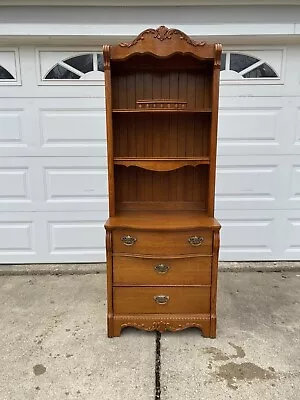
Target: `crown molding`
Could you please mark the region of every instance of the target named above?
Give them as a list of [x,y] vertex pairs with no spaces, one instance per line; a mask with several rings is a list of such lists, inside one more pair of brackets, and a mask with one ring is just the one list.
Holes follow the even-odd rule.
[[0,6],[56,6],[54,7],[62,6],[81,6],[85,7],[90,6],[113,6],[117,7],[124,6],[168,6],[233,6],[268,6],[285,5],[283,6],[294,5],[300,6],[300,0],[122,0],[84,0],[86,1],[78,0],[0,0]]

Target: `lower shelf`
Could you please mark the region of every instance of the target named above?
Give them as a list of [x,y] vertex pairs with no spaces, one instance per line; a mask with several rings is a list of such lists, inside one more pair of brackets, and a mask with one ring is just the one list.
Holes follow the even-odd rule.
[[141,314],[139,315],[122,315],[108,316],[108,337],[115,337],[119,336],[123,328],[130,327],[147,331],[158,331],[162,333],[168,331],[174,332],[183,330],[189,328],[197,328],[201,330],[204,337],[216,338],[216,317],[209,314],[167,314],[169,315],[161,314]]

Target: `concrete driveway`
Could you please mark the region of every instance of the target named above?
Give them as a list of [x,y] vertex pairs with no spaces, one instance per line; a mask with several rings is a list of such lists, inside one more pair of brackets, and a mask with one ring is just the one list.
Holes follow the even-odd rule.
[[215,340],[203,338],[196,329],[159,335],[129,329],[124,330],[120,338],[110,339],[106,338],[106,308],[105,273],[80,275],[0,276],[0,316],[1,320],[0,341],[0,400],[60,400],[64,399],[105,400],[141,400],[160,399],[165,400],[204,399],[225,400],[229,399],[300,400],[300,272],[239,272],[220,272],[218,307],[218,336]]

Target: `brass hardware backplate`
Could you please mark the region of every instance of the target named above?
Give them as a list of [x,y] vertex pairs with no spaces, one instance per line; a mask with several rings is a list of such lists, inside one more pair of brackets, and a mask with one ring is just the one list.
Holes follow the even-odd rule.
[[169,296],[165,295],[156,295],[155,297],[154,295],[154,300],[157,304],[161,304],[162,305],[167,304],[169,300]]
[[192,246],[199,246],[203,243],[204,239],[203,237],[199,236],[193,236],[189,238],[188,241]]
[[155,266],[154,265],[154,269],[157,273],[161,274],[164,274],[168,272],[170,268],[168,265],[163,264],[159,264]]
[[122,241],[124,245],[129,246],[134,245],[137,240],[136,238],[130,235],[126,235],[121,238],[121,242]]

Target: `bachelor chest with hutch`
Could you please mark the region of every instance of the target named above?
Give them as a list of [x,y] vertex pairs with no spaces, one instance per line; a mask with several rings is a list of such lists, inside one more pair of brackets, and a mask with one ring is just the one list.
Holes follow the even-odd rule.
[[221,45],[193,40],[181,31],[162,26],[156,29],[146,29],[131,42],[104,47],[109,190],[109,218],[106,225],[108,316],[108,337],[119,336],[122,329],[129,326],[150,331],[176,331],[191,327],[198,327],[206,337],[216,337],[216,295],[220,224],[214,218],[214,206],[219,80]]

